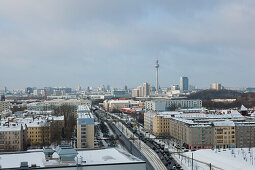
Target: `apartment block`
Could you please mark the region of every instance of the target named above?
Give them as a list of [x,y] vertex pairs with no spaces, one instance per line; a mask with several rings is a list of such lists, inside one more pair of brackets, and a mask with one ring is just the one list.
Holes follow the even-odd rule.
[[236,146],[235,133],[235,123],[232,121],[220,121],[218,122],[213,122],[214,128],[214,146],[217,148],[225,148],[234,147]]
[[235,123],[235,127],[236,141],[236,147],[240,148],[244,148],[253,147],[255,146],[255,122],[237,122],[239,123]]
[[42,146],[49,145],[50,143],[50,123],[45,120],[35,120],[32,122],[28,122],[27,125],[27,132],[28,144],[31,146]]
[[251,119],[248,119],[240,114],[238,111],[228,111],[227,114],[191,114],[193,113],[186,114],[179,112],[173,113],[175,112],[153,112],[145,113],[145,128],[151,128],[149,123],[152,119],[152,124],[153,134],[157,136],[171,137],[175,139],[184,147],[191,149],[223,148],[242,147],[255,147],[255,120]]
[[77,148],[94,148],[94,117],[90,111],[90,108],[86,105],[79,105],[77,111],[78,116],[77,121]]
[[157,136],[170,136],[170,127],[171,129],[170,125],[171,117],[163,115],[158,115],[153,118],[153,134]]
[[145,130],[152,133],[153,129],[153,120],[154,118],[157,114],[157,112],[153,111],[147,111],[149,112],[145,112],[144,115],[144,126]]
[[0,126],[0,152],[17,151],[21,151],[25,148],[26,134],[25,136],[26,130],[26,128],[19,124],[13,123],[9,123],[3,124]]

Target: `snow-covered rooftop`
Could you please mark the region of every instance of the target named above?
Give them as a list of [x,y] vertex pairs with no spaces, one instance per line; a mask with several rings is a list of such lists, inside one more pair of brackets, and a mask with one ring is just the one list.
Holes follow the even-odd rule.
[[247,111],[248,109],[243,105],[242,105],[240,110],[243,111]]
[[213,122],[214,126],[235,126],[235,123],[233,121],[225,120],[227,121],[223,121]]
[[[63,163],[59,162],[58,158],[59,158],[58,154],[55,152],[53,155],[53,160],[46,161],[45,158],[43,151],[37,151],[33,152],[20,153],[12,154],[1,154],[0,152],[0,162],[1,168],[16,168],[20,167],[20,163],[23,162],[28,162],[29,168],[32,164],[36,164],[36,166],[44,167],[55,166],[57,167],[62,166],[75,166],[77,160],[76,160],[72,163],[73,162]],[[108,149],[92,150],[88,150],[78,151],[78,155],[77,156],[79,159],[81,156],[83,161],[86,161],[85,165],[105,164],[124,163],[128,163],[143,162],[145,162],[141,160],[128,153],[122,150],[118,150],[114,148],[110,148]]]
[[22,125],[20,124],[13,123],[9,123],[9,127],[8,125],[1,125],[0,128],[0,132],[7,131],[21,131],[21,129]]

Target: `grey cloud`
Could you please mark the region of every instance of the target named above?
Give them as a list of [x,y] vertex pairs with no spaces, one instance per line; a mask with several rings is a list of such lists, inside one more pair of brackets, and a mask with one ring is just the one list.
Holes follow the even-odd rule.
[[[254,4],[251,0],[243,1],[207,1],[201,0],[191,1],[187,0],[181,1],[171,1],[167,0],[161,1],[125,1],[111,0],[105,1],[101,0],[95,1],[71,1],[67,0],[21,1],[0,1],[0,54],[1,66],[5,75],[0,75],[1,82],[12,87],[24,87],[29,84],[37,86],[56,85],[65,85],[75,87],[78,83],[84,86],[103,83],[121,87],[124,83],[134,87],[146,80],[154,85],[154,62],[157,56],[160,58],[160,78],[161,86],[167,86],[177,82],[180,75],[188,75],[193,83],[204,88],[214,81],[219,81],[228,86],[254,86],[255,81],[249,79],[255,72],[251,69],[254,62],[254,47],[255,41],[253,17],[255,17]],[[246,70],[239,71],[239,65],[247,65]],[[10,77],[18,76],[15,81]],[[241,81],[235,81],[237,75]]]

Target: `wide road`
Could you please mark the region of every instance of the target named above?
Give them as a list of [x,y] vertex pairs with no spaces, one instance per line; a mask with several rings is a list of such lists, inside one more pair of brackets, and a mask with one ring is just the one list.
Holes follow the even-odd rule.
[[[149,147],[142,141],[137,138],[127,127],[120,122],[116,122],[118,123],[115,123],[116,127],[128,138],[130,138],[130,140],[141,152],[151,164],[155,170],[167,170],[167,169],[154,150],[153,150]],[[135,140],[132,140],[133,139]]]

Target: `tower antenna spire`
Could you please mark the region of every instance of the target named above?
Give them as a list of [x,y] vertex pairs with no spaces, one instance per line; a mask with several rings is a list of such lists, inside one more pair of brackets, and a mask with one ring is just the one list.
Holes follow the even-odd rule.
[[157,55],[156,65],[155,63],[156,73],[156,92],[158,95],[159,89],[158,77],[158,73],[159,65],[158,56]]

